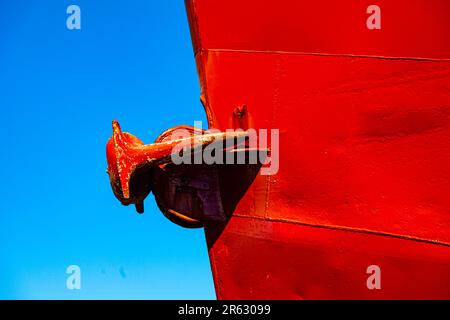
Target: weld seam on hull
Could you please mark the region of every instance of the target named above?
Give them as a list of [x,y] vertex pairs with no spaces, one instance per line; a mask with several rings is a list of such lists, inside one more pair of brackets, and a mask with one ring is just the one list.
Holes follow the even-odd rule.
[[276,219],[268,217],[249,216],[237,214],[234,214],[233,217],[248,219],[255,219],[265,221],[281,223],[287,223],[305,226],[309,227],[325,229],[349,232],[366,234],[378,236],[388,237],[395,238],[403,240],[413,241],[443,246],[450,247],[450,243],[442,241],[428,239],[405,235],[373,230],[367,229],[349,227],[334,225],[316,224],[303,222],[290,219],[278,218]]
[[389,56],[369,55],[347,54],[329,53],[307,52],[274,51],[268,50],[249,50],[227,49],[205,49],[203,48],[198,51],[201,52],[211,52],[238,53],[244,53],[267,54],[280,54],[291,55],[314,56],[336,57],[359,58],[375,59],[388,60],[396,60],[417,61],[440,62],[450,62],[450,58],[436,58],[414,57],[403,57]]

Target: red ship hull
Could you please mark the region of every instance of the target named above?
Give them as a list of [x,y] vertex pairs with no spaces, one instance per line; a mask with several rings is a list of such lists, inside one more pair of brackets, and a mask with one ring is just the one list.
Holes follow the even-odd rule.
[[[205,228],[217,296],[224,299],[450,299],[450,41],[450,2],[446,0],[396,1],[378,0],[377,4],[381,11],[381,29],[370,30],[367,26],[369,1],[231,0],[223,1],[187,0],[187,7],[204,103],[210,127],[225,130],[233,126],[233,111],[237,106],[247,105],[249,128],[280,129],[280,162],[278,174],[271,176],[258,176],[240,201],[227,224],[208,224]],[[368,288],[368,266],[379,266],[381,283],[379,288]]]

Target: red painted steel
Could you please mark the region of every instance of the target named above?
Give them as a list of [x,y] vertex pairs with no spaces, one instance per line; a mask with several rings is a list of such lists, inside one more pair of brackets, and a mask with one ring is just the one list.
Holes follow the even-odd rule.
[[[234,126],[233,109],[246,104],[251,128],[280,129],[280,171],[274,176],[258,176],[234,209],[229,223],[205,225],[205,229],[217,295],[221,299],[271,298],[276,299],[330,299],[353,298],[359,299],[450,298],[450,0],[397,1],[379,0],[374,3],[363,0],[328,1],[278,0],[188,0],[186,2],[205,108],[210,126],[223,130]],[[368,30],[366,8],[376,3],[381,8],[381,30]],[[369,290],[366,285],[368,265],[378,265],[381,270],[381,289]]]
[[[156,139],[155,143],[147,145],[134,135],[122,131],[118,122],[114,120],[112,124],[113,130],[113,134],[107,143],[106,152],[108,166],[107,170],[110,180],[110,184],[117,199],[124,205],[134,204],[139,213],[144,213],[144,200],[154,187],[164,187],[154,185],[154,181],[157,177],[156,168],[160,168],[159,173],[166,174],[165,165],[172,165],[172,154],[177,153],[176,150],[183,150],[193,154],[212,143],[246,136],[247,132],[226,132],[208,133],[204,130],[188,126],[178,126],[165,131]],[[183,130],[185,136],[181,138],[179,137]]]

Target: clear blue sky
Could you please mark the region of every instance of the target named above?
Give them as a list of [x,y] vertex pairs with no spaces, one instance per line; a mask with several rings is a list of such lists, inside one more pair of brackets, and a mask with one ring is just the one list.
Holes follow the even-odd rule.
[[[153,299],[211,299],[215,297],[203,229],[187,230],[174,225],[159,212],[151,195],[146,202],[146,214],[138,216],[132,207],[124,207],[113,197],[106,172],[105,144],[111,133],[111,119],[119,120],[124,130],[131,132],[147,142],[152,142],[163,130],[178,124],[193,124],[194,120],[205,120],[205,114],[199,100],[199,87],[183,0],[141,0],[113,1],[91,0],[57,1],[56,0],[0,1],[0,115],[1,125],[0,166],[0,299],[87,299],[96,298]],[[66,267],[72,264],[81,266],[82,287],[79,291],[66,289]],[[81,7],[81,30],[67,30],[66,25],[66,9],[71,3]]]

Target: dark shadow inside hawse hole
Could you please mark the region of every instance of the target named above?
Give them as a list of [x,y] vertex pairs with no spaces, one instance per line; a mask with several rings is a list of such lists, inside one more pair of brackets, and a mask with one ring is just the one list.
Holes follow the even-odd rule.
[[195,228],[207,226],[215,231],[209,235],[209,243],[213,243],[223,230],[238,204],[257,176],[265,159],[263,159],[256,164],[248,164],[249,152],[246,152],[246,164],[221,164],[205,165],[188,164],[178,165],[170,164],[163,167],[155,167],[152,174],[152,188],[157,204],[165,216],[173,222],[184,227]]

